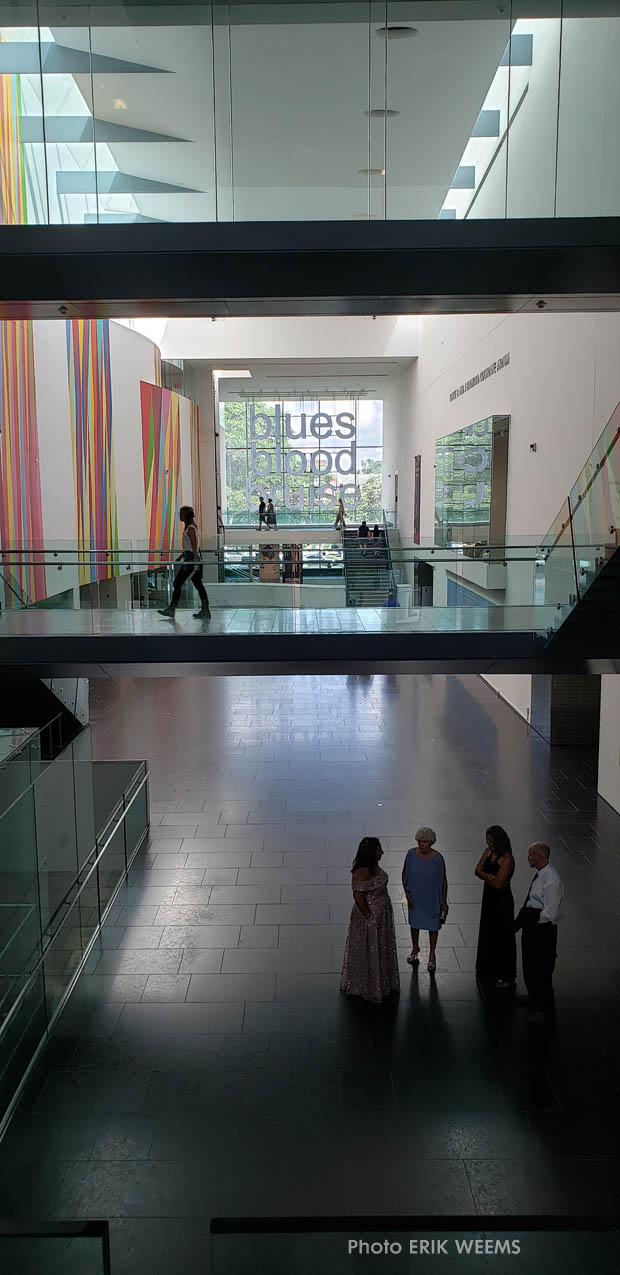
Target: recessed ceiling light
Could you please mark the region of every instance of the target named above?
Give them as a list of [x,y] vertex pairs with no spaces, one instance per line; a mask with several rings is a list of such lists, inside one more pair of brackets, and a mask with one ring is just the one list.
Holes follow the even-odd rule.
[[413,37],[418,34],[418,29],[412,26],[398,25],[392,25],[388,26],[382,26],[375,29],[375,34],[381,38],[386,38],[386,31],[388,40],[397,39],[404,39]]
[[396,110],[388,108],[373,108],[364,112],[366,116],[373,118],[383,118],[385,117],[390,118],[398,116],[400,112]]
[[113,100],[113,106],[115,110],[127,110],[127,105],[123,99],[118,98]]
[[253,377],[251,371],[247,369],[212,369],[213,375],[218,377],[220,379],[245,379]]
[[385,176],[385,168],[363,168],[357,171],[361,175],[378,175]]

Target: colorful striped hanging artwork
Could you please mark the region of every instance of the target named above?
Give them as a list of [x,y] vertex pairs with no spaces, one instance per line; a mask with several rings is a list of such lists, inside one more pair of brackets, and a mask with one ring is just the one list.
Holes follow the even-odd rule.
[[113,447],[109,320],[67,320],[66,331],[77,522],[76,535],[78,552],[83,560],[79,568],[79,583],[84,584],[119,574],[118,559],[114,552],[118,547],[117,505]]
[[21,140],[20,119],[22,109],[20,75],[0,75],[0,225],[15,225],[26,224],[28,220],[24,152]]
[[147,539],[150,549],[173,550],[177,542],[177,535],[180,489],[180,439],[179,398],[177,394],[165,388],[140,381]]
[[199,409],[197,404],[190,400],[190,437],[191,457],[192,491],[193,504],[199,529],[204,534],[202,515],[202,497],[201,464],[199,426]]
[[43,531],[35,383],[33,321],[2,321],[0,325],[0,536],[2,548],[0,571],[4,579],[5,605],[10,609],[41,600],[46,596],[45,566],[37,562],[32,550],[43,548]]

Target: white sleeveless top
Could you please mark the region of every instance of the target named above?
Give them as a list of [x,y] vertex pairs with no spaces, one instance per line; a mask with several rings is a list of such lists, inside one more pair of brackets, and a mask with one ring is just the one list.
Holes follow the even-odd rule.
[[195,529],[198,549],[194,551],[188,529],[184,527],[182,535],[182,547],[183,553],[191,555],[186,561],[201,561],[200,542],[200,537],[198,529],[195,523],[189,525]]

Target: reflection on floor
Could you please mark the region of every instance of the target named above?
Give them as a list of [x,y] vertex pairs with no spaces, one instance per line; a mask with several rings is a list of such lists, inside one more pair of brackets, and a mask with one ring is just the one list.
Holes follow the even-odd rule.
[[464,607],[385,608],[381,607],[302,609],[279,607],[216,608],[209,622],[196,620],[192,610],[178,608],[174,619],[165,619],[155,609],[115,610],[29,610],[0,613],[0,635],[7,636],[122,635],[148,636],[177,631],[190,635],[265,633],[417,632],[486,631],[545,632],[553,626],[555,608],[540,606],[492,606],[488,607]]
[[[595,795],[593,758],[563,748],[552,751],[479,680],[469,677],[411,677],[163,679],[93,683],[94,740],[101,756],[149,756],[153,818],[152,836],[116,906],[74,999],[67,1008],[1,1149],[0,1212],[52,1218],[111,1217],[114,1275],[166,1275],[205,1269],[208,1215],[418,1213],[613,1213],[620,1193],[620,818]],[[548,839],[567,891],[557,975],[558,1027],[536,1035],[518,1006],[482,995],[473,976],[480,892],[472,874],[487,826],[498,821],[509,830],[518,858],[514,894],[520,903],[531,877],[524,852],[531,839]],[[395,1011],[359,1007],[339,997],[338,974],[350,905],[350,864],[356,844],[365,832],[382,836],[397,920],[403,994]],[[448,866],[450,915],[440,938],[437,976],[407,967],[408,936],[399,881],[403,857],[420,823],[434,826]]]

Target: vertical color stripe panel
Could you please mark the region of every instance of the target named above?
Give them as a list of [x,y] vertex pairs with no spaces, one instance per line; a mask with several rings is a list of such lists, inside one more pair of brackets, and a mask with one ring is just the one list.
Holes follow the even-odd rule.
[[[8,580],[14,579],[23,600],[33,602],[42,600],[46,595],[45,568],[33,558],[32,550],[43,548],[43,531],[35,384],[33,327],[31,321],[17,322],[0,322],[0,536],[3,550],[18,560],[4,564]],[[16,596],[5,582],[6,606],[15,606]]]
[[165,388],[140,381],[141,403],[146,529],[149,547],[154,549],[173,550],[176,543],[180,487],[180,416],[178,395]]
[[118,549],[117,505],[113,447],[109,320],[67,320],[66,330],[70,404],[77,519],[76,536],[78,550],[84,551],[84,562],[79,571],[80,585],[118,575],[118,561],[113,551]]
[[197,523],[201,533],[204,533],[204,526],[202,514],[202,491],[199,422],[199,409],[197,404],[190,400],[190,439],[193,506],[196,514]]

